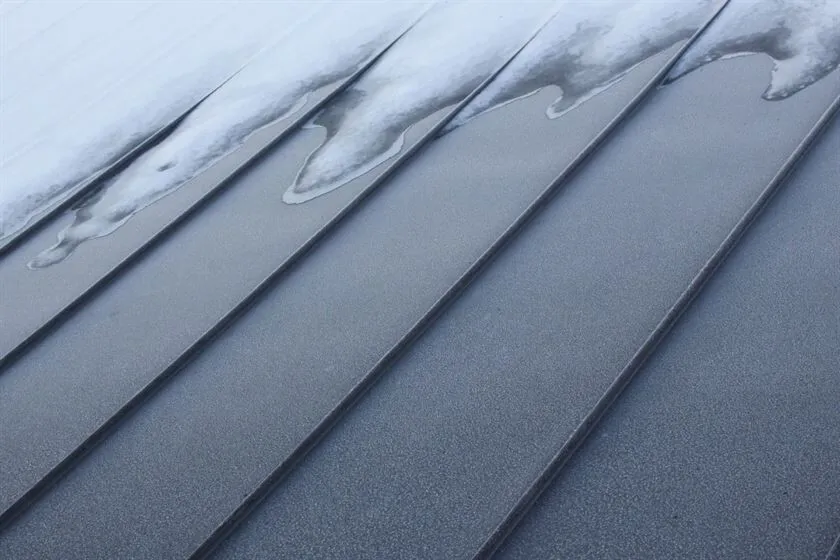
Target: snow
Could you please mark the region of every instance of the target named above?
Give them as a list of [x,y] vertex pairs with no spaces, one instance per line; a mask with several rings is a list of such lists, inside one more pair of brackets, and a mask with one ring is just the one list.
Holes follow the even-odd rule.
[[102,194],[83,207],[77,214],[75,222],[61,233],[57,244],[43,253],[30,264],[34,267],[48,266],[64,258],[77,246],[86,240],[108,234],[139,210],[164,196],[196,175],[242,143],[247,136],[266,124],[291,115],[300,108],[307,94],[351,74],[392,40],[421,14],[426,5],[399,3],[384,5],[356,3],[321,9],[309,16],[274,45],[267,49],[203,103],[163,142],[139,158],[109,185]]
[[514,1],[489,3],[469,2],[452,2],[436,6],[375,66],[317,117],[313,124],[326,128],[326,141],[311,154],[283,198],[286,203],[301,203],[331,191],[363,174],[400,151],[405,131],[413,124],[441,109],[458,102],[476,87],[521,46],[556,7],[553,2],[523,3]]
[[721,16],[687,53],[673,71],[671,78],[675,79],[715,60],[734,55],[758,53],[769,55],[775,62],[768,86],[762,97],[768,100],[782,100],[824,77],[837,68],[840,63],[840,0],[731,0]]
[[[253,2],[242,10],[240,4],[224,2],[157,2],[133,17],[98,2],[91,5],[102,11],[102,19],[91,16],[83,25],[69,14],[25,44],[38,45],[38,50],[19,48],[7,50],[0,59],[2,94],[5,98],[0,104],[0,238],[21,228],[39,209],[115,159],[185,111],[249,60],[254,54],[315,9],[308,3]],[[71,31],[89,36],[90,48],[83,45],[67,58],[59,55],[77,40]],[[25,15],[29,2],[0,20],[3,30],[13,26],[15,16]],[[132,3],[118,4],[128,11]],[[24,81],[28,87],[16,85]]]
[[[477,0],[405,1],[264,1],[218,2],[211,0],[101,2],[97,1],[4,0],[0,5],[0,239],[18,232],[37,214],[213,92],[166,140],[136,160],[78,212],[75,220],[32,265],[45,266],[65,258],[79,243],[110,233],[138,211],[171,192],[241,144],[254,130],[298,112],[309,93],[350,75],[421,16],[420,20],[370,71],[327,106],[309,125],[326,129],[326,140],[303,162],[294,184],[288,185],[282,200],[294,205],[331,192],[400,153],[405,133],[413,124],[463,98],[550,18],[548,22],[502,74],[461,112],[445,131],[453,130],[481,114],[553,85],[562,95],[545,110],[549,119],[558,117],[607,88],[645,59],[687,38],[711,15],[720,0],[481,1]],[[766,53],[776,62],[763,98],[773,100],[786,98],[834,70],[840,60],[840,3],[836,0],[732,0],[712,26],[686,54],[668,78],[672,80],[714,60],[746,53]]]

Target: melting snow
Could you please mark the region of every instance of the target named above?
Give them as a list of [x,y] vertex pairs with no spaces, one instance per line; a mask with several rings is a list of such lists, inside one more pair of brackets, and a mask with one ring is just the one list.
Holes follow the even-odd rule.
[[262,53],[191,113],[175,131],[156,147],[137,159],[97,196],[77,210],[74,222],[60,233],[58,243],[34,259],[30,265],[37,268],[52,264],[64,258],[83,241],[109,234],[139,210],[164,196],[240,145],[249,134],[271,122],[290,115],[301,108],[307,94],[351,74],[420,15],[423,4],[396,4],[383,5],[355,3],[320,11],[293,30],[274,46]]
[[[32,0],[0,4],[0,239],[17,231],[45,207],[112,162],[223,84],[191,113],[168,138],[136,160],[76,212],[75,221],[60,234],[58,243],[33,260],[32,267],[45,266],[65,258],[80,242],[110,233],[139,210],[175,189],[239,145],[252,132],[299,109],[309,92],[347,77],[427,9],[430,2],[273,2],[221,3],[212,1],[128,3]],[[400,152],[405,132],[416,122],[464,98],[551,14],[555,15],[505,71],[458,115],[446,130],[452,130],[485,112],[554,85],[563,93],[546,111],[548,118],[557,117],[612,85],[643,60],[691,36],[698,26],[709,17],[719,0],[482,2],[473,0],[440,1],[363,77],[335,99],[310,124],[326,128],[326,139],[306,160],[282,198],[289,203],[301,203],[340,187]],[[744,54],[765,53],[776,61],[763,98],[784,99],[832,72],[840,61],[840,3],[836,0],[732,0],[713,25],[683,57],[670,76],[671,81],[713,60]]]

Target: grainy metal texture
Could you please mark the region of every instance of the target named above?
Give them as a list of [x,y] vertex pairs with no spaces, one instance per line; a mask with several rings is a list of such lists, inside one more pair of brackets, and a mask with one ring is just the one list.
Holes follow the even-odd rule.
[[[786,106],[759,102],[754,92],[768,66],[755,57],[729,61],[660,91],[600,149],[555,202],[550,204],[351,411],[221,548],[220,557],[368,558],[437,558],[469,556],[477,548],[616,375],[771,178],[835,95],[827,86]],[[699,121],[705,125],[702,139],[684,132]],[[781,141],[768,145],[763,138],[782,129]]]
[[[327,104],[354,83],[412,28],[412,24],[367,61],[355,72],[330,93],[296,118],[273,139],[264,146],[251,158],[243,162],[194,203],[111,269],[99,279],[0,358],[0,374],[34,346],[67,320],[90,300],[94,298],[118,278],[129,271],[152,251],[186,224],[193,217],[234,184],[237,179],[261,161],[279,145],[304,125]],[[2,515],[0,515],[0,526],[2,526]],[[163,135],[155,141],[162,140]]]
[[650,357],[736,246],[776,193],[785,183],[788,177],[823,131],[840,107],[840,98],[837,98],[818,121],[763,191],[692,280],[685,290],[609,387],[583,419],[549,463],[529,487],[506,517],[490,535],[474,557],[477,560],[491,557],[522,520],[539,497],[547,489],[638,373]]
[[[193,205],[141,247],[134,252],[7,354],[0,358],[0,374],[53,330],[72,316],[78,309],[104,289],[120,275],[128,271],[159,244],[176,231],[205,206],[228,187],[234,184],[237,177],[258,162],[267,153],[305,123],[327,103],[358,79],[406,33],[410,30],[409,26],[347,79],[335,90],[300,116],[276,138],[268,144],[253,158],[245,162]],[[144,402],[201,349],[213,339],[233,320],[244,312],[253,303],[253,299],[247,299],[233,309],[180,356],[162,373],[137,393],[76,448],[17,500],[0,514],[0,532],[11,523],[63,476],[101,441],[129,414]],[[306,253],[334,223],[327,226],[282,265],[280,274],[295,261]],[[254,291],[258,294],[271,283],[267,280]]]
[[375,365],[301,443],[288,458],[275,469],[269,477],[253,492],[239,506],[190,557],[196,559],[208,557],[259,505],[329,432],[356,403],[378,380],[460,295],[494,258],[558,192],[609,136],[642,102],[660,83],[680,57],[705,28],[709,26],[723,7],[725,1],[713,15],[628,104],[586,147],[513,223],[499,237],[391,349]]
[[840,560],[840,535],[838,537],[828,554],[825,560]]
[[840,259],[836,213],[840,168],[834,156],[840,148],[840,125],[836,117],[810,151],[620,399],[609,410],[560,475],[499,552],[501,558],[612,557],[660,558],[665,556],[731,558],[821,558],[840,521],[838,503],[838,400],[836,340],[839,333],[836,266]]
[[[0,531],[10,525],[84,458],[93,449],[104,440],[130,415],[152,396],[249,309],[288,272],[309,253],[345,219],[382,185],[386,183],[397,170],[411,160],[429,142],[433,140],[444,126],[503,70],[540,30],[542,25],[533,32],[528,41],[522,44],[473,91],[450,109],[424,134],[322,227],[277,267],[246,296],[186,349],[158,375],[141,389],[79,445],[0,515]],[[46,331],[37,333],[25,342],[26,347],[16,349],[0,361],[0,369],[17,358],[55,326],[51,320],[45,327]],[[95,285],[93,289],[99,291],[118,274],[124,271],[121,264]],[[63,321],[78,305],[89,297],[87,292],[62,313],[57,321]],[[400,38],[398,37],[353,76],[358,76]],[[160,236],[156,236],[139,250],[141,259]],[[241,167],[250,167],[254,160],[250,160]],[[126,260],[134,260],[135,253]],[[160,235],[170,230],[169,226]],[[260,155],[268,151],[267,146]],[[192,214],[194,207],[187,211]],[[232,176],[224,182],[230,182]],[[178,223],[183,222],[179,216]]]
[[[33,517],[81,508],[59,527],[81,524],[71,533],[53,531],[30,550],[43,552],[60,533],[64,554],[87,557],[128,549],[127,556],[138,557],[142,546],[129,526],[159,536],[158,543],[178,541],[197,545],[243,496],[263,479],[377,360],[654,75],[679,44],[643,63],[613,88],[556,121],[545,119],[542,110],[553,98],[552,90],[497,111],[432,143],[414,163],[381,190],[243,318],[110,437],[32,511]],[[324,215],[368,184],[367,179],[300,207],[279,204],[277,188],[296,169],[285,155],[270,158],[146,262],[111,288],[18,364],[0,382],[12,402],[0,410],[0,424],[17,410],[23,421],[1,437],[0,470],[7,469],[10,490],[59,461],[140,387],[173,359],[230,306],[302,239],[293,231],[313,229]],[[94,509],[80,505],[90,496],[79,485],[114,489],[102,495]],[[200,459],[221,445],[238,449],[208,461]],[[102,352],[79,354],[95,340]],[[34,466],[23,471],[19,457]],[[142,511],[130,506],[137,502],[146,504]],[[169,553],[149,551],[150,558]],[[133,336],[151,329],[151,336]],[[28,515],[20,525],[30,528]],[[192,429],[169,429],[190,424]],[[50,403],[49,414],[40,403]]]
[[[755,56],[720,63],[647,98],[654,80],[626,106],[623,101],[681,44],[657,55],[561,122],[574,139],[553,136],[543,122],[517,122],[548,90],[486,116],[467,129],[424,145],[469,98],[416,123],[409,131],[411,165],[395,170],[402,160],[293,212],[267,187],[285,183],[290,164],[317,134],[307,130],[248,174],[238,175],[237,186],[205,206],[198,217],[128,268],[5,369],[0,361],[0,456],[0,509],[35,482],[43,485],[13,519],[0,517],[0,557],[17,558],[207,557],[376,558],[515,557],[776,557],[822,557],[837,531],[836,363],[836,205],[838,127],[816,139],[840,106],[838,73],[785,102],[765,103],[752,98],[765,60]],[[12,341],[60,307],[42,306]],[[83,279],[85,286],[118,261],[109,257]],[[112,254],[121,258],[149,236],[148,231]],[[53,235],[57,222],[22,247]],[[826,559],[840,560],[840,537]],[[62,305],[79,290],[64,287]]]

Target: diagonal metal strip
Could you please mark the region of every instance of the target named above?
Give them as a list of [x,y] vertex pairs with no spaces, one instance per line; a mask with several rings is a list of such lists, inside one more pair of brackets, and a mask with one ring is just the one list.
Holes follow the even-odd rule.
[[[661,83],[682,55],[714,20],[726,4],[727,0],[720,4],[714,13],[628,104],[624,107],[549,185],[540,194],[496,240],[411,328],[373,367],[317,425],[280,465],[252,492],[241,503],[190,556],[191,560],[205,559],[253,513],[266,498],[306,457],[408,349],[429,328],[533,218],[547,205],[609,137],[641,104]],[[510,63],[509,59],[494,76]],[[528,42],[516,51],[521,51]]]
[[[410,161],[424,146],[435,139],[440,131],[477,95],[499,75],[552,18],[553,14],[533,31],[526,42],[520,46],[478,86],[448,111],[413,145],[400,156],[355,197],[231,309],[152,380],[140,390],[49,472],[0,514],[0,532],[7,528],[53,486],[71,471],[83,458],[117,429],[120,424],[149,399],[247,311],[290,270],[301,261],[347,217],[406,163]],[[144,245],[138,249],[20,345],[0,359],[0,371],[21,357],[32,346],[71,316],[73,312],[104,288],[119,275],[141,260],[156,244],[186,221],[186,215],[191,215],[227,186],[241,173],[265,155],[298,125],[306,124],[313,114],[358,78],[407,33],[427,13],[428,9],[326,99],[310,110],[253,158],[245,162],[217,186]]]
[[[724,240],[701,268],[677,300],[577,427],[547,465],[535,479],[505,517],[490,534],[474,556],[472,560],[485,560],[492,557],[525,517],[532,506],[559,475],[570,460],[625,390],[693,302],[782,186],[840,109],[840,96],[833,101],[746,212],[739,220]],[[835,544],[835,552],[829,554],[828,560],[833,560],[840,551]]]
[[141,155],[154,147],[168,136],[200,105],[239,74],[260,55],[274,46],[288,36],[294,29],[312,19],[316,12],[312,12],[299,20],[277,39],[262,47],[238,68],[227,76],[216,86],[192,104],[187,109],[121,156],[117,160],[96,172],[71,189],[71,192],[38,216],[23,228],[0,242],[0,259],[5,257],[38,232],[78,203],[89,197],[124,170]]
[[837,539],[828,553],[825,560],[840,560],[840,534]]
[[[234,180],[265,156],[277,145],[305,124],[327,104],[361,77],[427,13],[427,9],[405,29],[327,96],[305,112],[253,157],[239,166],[210,191],[156,234],[145,244],[128,256],[75,300],[60,311],[20,344],[0,359],[0,374],[9,366],[19,359],[48,334],[67,320],[88,301],[94,297],[122,274],[128,271],[156,247],[223,191],[233,184]],[[97,445],[133,411],[159,389],[169,378],[180,370],[212,340],[226,328],[252,304],[255,291],[265,291],[270,283],[264,281],[237,306],[222,318],[161,373],[139,391],[113,415],[16,501],[0,514],[0,531],[5,529]],[[302,247],[281,265],[281,273],[299,259],[315,245],[315,239],[323,236],[341,220],[337,217],[318,232]]]
[[[427,8],[424,12],[392,40],[369,59],[356,71],[331,92],[300,115],[252,157],[238,166],[190,206],[112,268],[72,301],[57,312],[5,354],[0,357],[0,375],[54,330],[67,321],[72,315],[106,288],[117,279],[138,264],[158,246],[176,232],[210,203],[233,185],[238,178],[258,163],[280,144],[305,125],[323,108],[360,78],[432,8]],[[156,142],[163,140],[162,135]],[[186,118],[186,114],[180,118]]]

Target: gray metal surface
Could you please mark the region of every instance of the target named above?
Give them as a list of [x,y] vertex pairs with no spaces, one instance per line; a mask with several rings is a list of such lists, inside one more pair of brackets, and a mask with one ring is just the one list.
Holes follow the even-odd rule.
[[840,559],[840,536],[839,534],[832,547],[829,551],[825,559],[826,560],[836,560]]
[[584,416],[536,477],[531,482],[517,501],[484,542],[472,560],[486,560],[493,557],[506,538],[513,532],[539,498],[549,487],[626,389],[669,333],[741,240],[775,195],[785,184],[791,174],[810,149],[814,145],[840,108],[839,95],[824,112],[793,152],[789,155],[773,177],[697,272],[665,314],[602,394]]
[[[328,240],[274,292],[91,457],[11,531],[0,550],[21,557],[49,557],[60,553],[97,558],[118,552],[133,557],[181,554],[195,546],[294,445],[372,363],[385,352],[615,113],[659,67],[666,52],[637,69],[620,84],[555,122],[541,116],[551,91],[493,113],[436,141]],[[63,399],[61,390],[53,391],[55,413],[37,415],[3,443],[9,469],[18,468],[12,496],[70,448],[83,432],[102,421],[106,408],[131,395],[140,379],[154,374],[190,334],[196,337],[214,315],[204,308],[231,306],[226,294],[254,285],[255,268],[280,261],[278,226],[302,229],[303,225],[280,222],[278,217],[325,210],[326,202],[352,195],[352,187],[298,207],[274,206],[286,169],[262,165],[233,190],[129,276],[121,280],[0,380],[0,387],[11,387],[20,413],[41,397],[36,373],[67,352],[81,361],[68,370],[65,389],[76,387],[85,404]],[[252,215],[247,237],[226,231],[225,223],[242,225],[245,215]],[[132,332],[168,332],[177,329],[178,341],[146,336],[132,338]],[[208,286],[206,262],[213,258],[212,270],[229,284]],[[124,369],[110,383],[101,383],[98,376],[121,363]],[[38,458],[38,468],[20,469],[20,452]],[[72,352],[77,346],[107,348],[106,352]],[[41,442],[40,456],[25,447],[34,438]],[[158,535],[153,544],[142,536],[150,533]]]
[[[840,292],[840,117],[805,158],[799,158],[828,114],[840,107],[840,3],[732,0],[687,53],[675,44],[716,1],[562,5],[546,2],[485,9],[470,1],[424,21],[425,30],[340,97],[330,85],[308,100],[330,99],[314,130],[284,121],[259,132],[240,149],[104,238],[84,244],[66,260],[61,250],[42,254],[34,272],[25,265],[61,232],[70,247],[120,218],[105,207],[136,182],[124,181],[66,231],[70,215],[0,254],[0,559],[225,558],[696,558],[840,560],[840,548]],[[0,7],[2,23],[15,19],[11,49],[47,38],[40,26],[59,13],[81,22],[98,7],[42,9]],[[556,8],[559,12],[525,50],[510,22]],[[479,102],[452,122],[461,124],[477,110],[515,99],[438,139],[439,128],[487,84]],[[517,57],[499,80],[474,88],[505,55]],[[164,146],[148,177],[184,158]],[[337,46],[317,32],[306,37],[329,58]],[[212,122],[235,96],[202,107]],[[241,164],[248,168],[233,181],[220,180]],[[271,141],[283,129],[295,130],[277,146]],[[667,44],[671,49],[634,66]]]
[[[766,61],[754,56],[707,68],[665,89],[639,111],[564,192],[362,402],[223,548],[220,557],[277,558],[460,558],[470,556],[609,383],[838,92],[836,79],[809,93],[813,96],[770,105],[757,99]],[[691,125],[702,126],[702,135],[684,134]]]
[[0,421],[11,428],[0,433],[0,462],[6,475],[0,483],[0,507],[5,508],[14,497],[39,478],[209,328],[371,180],[366,176],[332,195],[295,208],[281,203],[282,186],[292,180],[299,164],[320,140],[319,131],[303,131],[240,178],[235,186],[213,202],[191,222],[145,258],[130,274],[118,278],[74,317],[54,331],[29,354],[0,373]]
[[692,558],[823,559],[840,529],[840,378],[840,283],[840,222],[836,219],[840,195],[840,119],[832,126],[674,331],[552,488],[541,499],[498,557],[503,558]]
[[[36,270],[29,269],[26,264],[41,252],[55,243],[59,233],[73,221],[73,212],[67,212],[16,247],[14,251],[0,259],[0,306],[8,320],[2,320],[0,331],[0,356],[3,356],[122,261],[215,187],[219,181],[251,158],[274,138],[293,127],[298,114],[254,134],[242,147],[224,158],[211,168],[161,200],[139,213],[121,228],[106,237],[83,244],[67,259],[57,265]],[[282,145],[275,150],[272,160],[285,157],[302,158],[311,145],[298,146],[303,155]],[[341,84],[334,84],[311,95],[303,112],[331,94]]]

